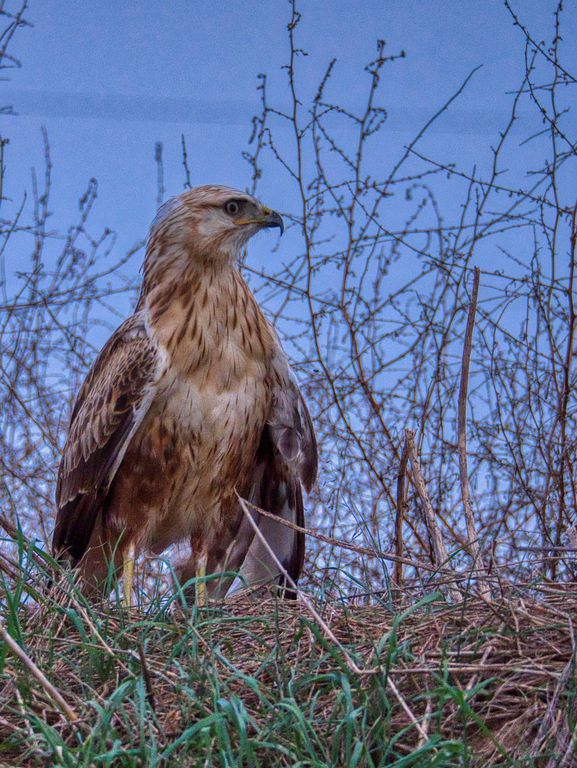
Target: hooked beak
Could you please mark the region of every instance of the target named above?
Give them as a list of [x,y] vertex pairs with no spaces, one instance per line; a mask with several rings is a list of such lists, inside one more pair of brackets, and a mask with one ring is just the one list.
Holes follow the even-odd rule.
[[261,214],[249,219],[237,219],[233,222],[238,226],[251,225],[255,224],[262,228],[269,228],[278,227],[281,232],[281,236],[284,232],[284,225],[282,217],[275,211],[263,206],[261,209]]
[[277,227],[280,229],[281,237],[284,232],[284,225],[282,217],[278,213],[267,208],[263,208],[263,212],[264,216],[260,221],[262,227],[266,228],[270,228]]

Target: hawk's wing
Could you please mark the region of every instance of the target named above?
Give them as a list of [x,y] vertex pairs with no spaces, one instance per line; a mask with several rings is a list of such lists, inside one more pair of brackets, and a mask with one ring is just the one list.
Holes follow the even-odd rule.
[[149,339],[142,317],[137,313],[123,323],[111,337],[98,356],[81,388],[73,409],[66,443],[60,464],[56,491],[57,515],[53,541],[53,550],[56,555],[67,557],[76,565],[84,554],[112,481],[123,458],[131,438],[141,423],[154,397],[154,386],[160,364],[158,352]]
[[[280,345],[273,366],[274,384],[271,411],[261,438],[247,500],[253,505],[276,515],[282,519],[304,527],[302,486],[309,492],[316,478],[318,459],[316,441],[312,422],[301,392]],[[225,564],[226,570],[237,570],[239,575],[228,590],[229,594],[247,585],[275,580],[285,586],[285,579],[271,554],[271,550],[294,582],[298,581],[303,565],[305,548],[304,535],[253,510],[252,515],[266,541],[266,546],[254,532],[249,520],[243,518]],[[294,597],[294,593],[289,590],[287,594]]]

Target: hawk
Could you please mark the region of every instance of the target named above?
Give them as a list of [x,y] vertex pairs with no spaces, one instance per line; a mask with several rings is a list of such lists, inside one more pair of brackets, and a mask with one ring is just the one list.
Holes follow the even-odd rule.
[[254,512],[254,518],[269,545],[265,547],[241,509],[239,497],[291,523],[304,524],[302,489],[310,490],[316,478],[317,450],[311,418],[280,342],[237,268],[239,254],[250,238],[264,228],[283,227],[282,217],[249,195],[223,186],[201,186],[170,199],[161,206],[148,236],[140,297],[135,311],[112,335],[93,364],[76,398],[59,469],[56,494],[57,514],[53,540],[54,555],[79,567],[85,588],[92,592],[105,586],[110,567],[124,570],[124,601],[131,605],[134,559],[144,552],[159,554],[176,542],[190,541],[191,557],[181,569],[181,577],[236,572],[239,576],[197,582],[197,599],[225,595],[240,584],[270,581],[283,585],[285,577],[269,549],[294,581],[300,576],[304,555],[303,533]]

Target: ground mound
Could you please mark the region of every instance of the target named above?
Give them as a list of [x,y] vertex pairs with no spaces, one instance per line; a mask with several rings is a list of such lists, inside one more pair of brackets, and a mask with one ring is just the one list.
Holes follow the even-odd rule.
[[315,603],[283,601],[257,593],[200,609],[158,603],[129,615],[120,608],[96,612],[73,593],[57,601],[44,599],[28,608],[16,593],[7,593],[0,670],[0,764],[14,766],[250,766],[411,766],[496,765],[577,766],[577,690],[573,617],[577,616],[577,590],[556,588],[542,591],[540,599],[510,595],[491,602],[468,597],[460,604],[449,605],[438,591],[404,605],[382,604],[366,606],[327,600]]

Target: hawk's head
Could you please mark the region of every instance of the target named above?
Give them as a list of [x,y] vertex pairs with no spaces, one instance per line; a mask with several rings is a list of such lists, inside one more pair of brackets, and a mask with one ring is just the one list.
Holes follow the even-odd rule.
[[224,186],[201,186],[187,191],[166,201],[160,208],[151,228],[150,237],[151,242],[158,239],[166,247],[179,246],[201,257],[218,259],[235,257],[250,238],[263,228],[278,227],[283,232],[283,221],[279,214],[264,206],[251,195]]

